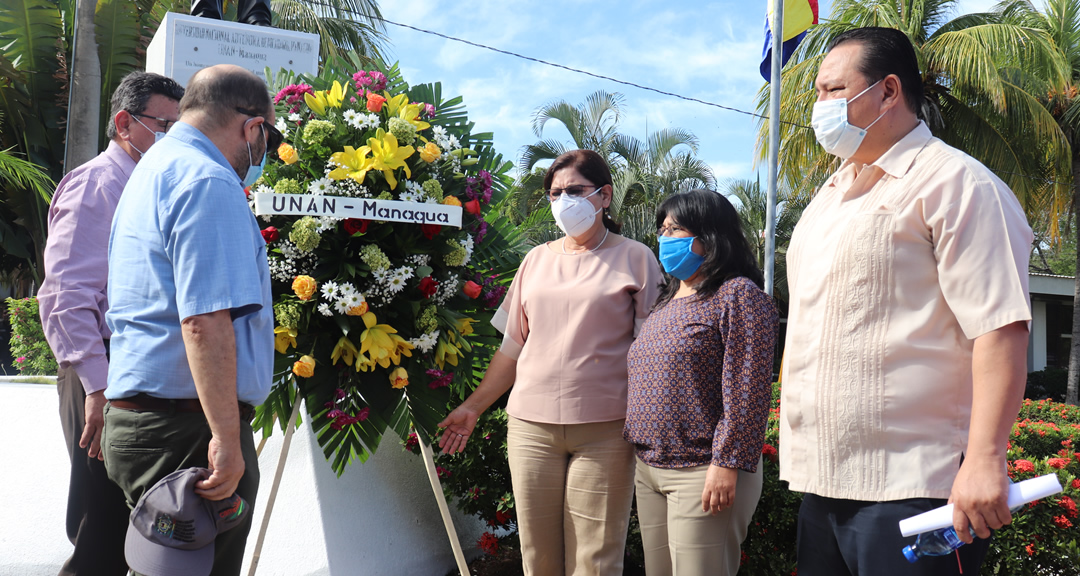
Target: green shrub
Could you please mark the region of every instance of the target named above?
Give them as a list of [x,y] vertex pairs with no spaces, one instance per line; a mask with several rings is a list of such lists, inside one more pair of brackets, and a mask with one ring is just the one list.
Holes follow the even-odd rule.
[[44,336],[39,316],[37,299],[33,298],[17,299],[7,298],[6,302],[12,331],[9,343],[15,367],[24,375],[55,375],[58,369],[56,360]]

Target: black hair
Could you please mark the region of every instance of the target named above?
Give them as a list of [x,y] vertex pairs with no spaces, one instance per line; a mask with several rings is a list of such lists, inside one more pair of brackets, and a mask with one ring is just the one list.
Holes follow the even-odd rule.
[[139,71],[134,71],[124,77],[113,93],[110,103],[111,107],[110,114],[107,125],[106,134],[110,140],[116,138],[116,129],[114,121],[116,114],[123,110],[133,115],[144,114],[150,98],[154,95],[160,95],[172,100],[179,101],[184,97],[184,88],[172,79],[158,74]]
[[870,85],[878,81],[893,73],[898,77],[907,107],[921,119],[926,119],[924,107],[928,104],[924,95],[922,81],[917,57],[913,45],[906,34],[896,29],[880,27],[864,27],[849,30],[837,35],[828,46],[827,51],[847,42],[858,42],[862,48],[859,71]]
[[[566,168],[573,168],[586,179],[595,186],[613,185],[612,175],[608,163],[595,151],[582,149],[567,152],[559,156],[546,171],[543,183],[544,190],[549,190],[554,177],[557,172]],[[602,223],[609,231],[619,234],[623,226],[612,219],[606,208],[602,215]]]
[[239,113],[238,109],[261,113],[268,121],[273,109],[268,89],[264,81],[254,74],[241,68],[233,67],[222,69],[212,67],[199,70],[191,79],[184,97],[180,103],[180,116],[196,111],[204,113],[209,128],[216,128],[224,126]]
[[[714,295],[726,281],[739,277],[747,277],[759,287],[763,287],[764,279],[742,229],[740,218],[734,206],[722,195],[714,191],[703,189],[697,189],[672,195],[662,202],[657,210],[656,221],[658,230],[668,218],[699,240],[704,248],[704,260],[698,271],[702,278],[696,287],[696,298],[703,301]],[[665,282],[661,287],[661,293],[655,308],[660,308],[672,299],[681,286],[678,279],[665,274]]]

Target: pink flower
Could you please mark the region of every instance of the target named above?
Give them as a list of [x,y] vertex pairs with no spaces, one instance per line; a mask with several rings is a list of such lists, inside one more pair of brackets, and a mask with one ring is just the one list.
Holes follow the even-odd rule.
[[20,364],[18,363],[22,363],[26,361],[26,357],[24,356],[22,356],[15,359],[15,363]]

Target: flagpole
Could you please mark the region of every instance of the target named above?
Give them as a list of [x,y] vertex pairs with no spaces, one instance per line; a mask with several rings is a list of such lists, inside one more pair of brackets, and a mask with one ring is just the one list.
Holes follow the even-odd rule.
[[769,128],[769,165],[766,210],[765,267],[764,273],[766,294],[773,295],[774,289],[775,247],[775,213],[777,194],[778,170],[780,101],[783,40],[783,0],[770,0],[773,4],[773,18],[770,24],[772,33]]

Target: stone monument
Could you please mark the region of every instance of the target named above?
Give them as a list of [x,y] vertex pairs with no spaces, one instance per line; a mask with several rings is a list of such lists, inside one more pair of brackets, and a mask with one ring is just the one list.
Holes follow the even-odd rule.
[[184,86],[194,73],[200,69],[219,64],[234,64],[249,70],[266,81],[265,69],[269,67],[273,71],[284,69],[313,76],[318,73],[319,35],[192,16],[170,12],[166,14],[147,49],[146,70],[168,76]]

